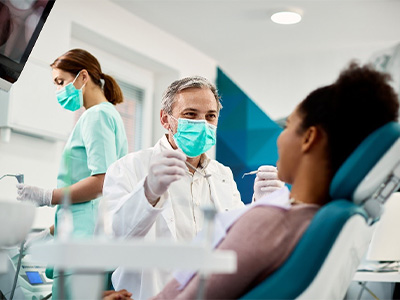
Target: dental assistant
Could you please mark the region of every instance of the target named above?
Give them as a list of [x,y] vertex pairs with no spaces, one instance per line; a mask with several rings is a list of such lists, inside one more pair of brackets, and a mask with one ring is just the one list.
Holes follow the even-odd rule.
[[[127,154],[128,147],[126,135],[122,119],[114,105],[123,102],[123,95],[121,89],[112,77],[103,73],[97,59],[87,51],[80,49],[72,49],[59,57],[51,64],[53,81],[56,87],[56,98],[61,106],[70,111],[75,111],[84,106],[85,110],[73,129],[63,151],[57,181],[57,188],[48,190],[33,186],[22,184],[17,185],[18,191],[18,200],[25,201],[32,201],[39,206],[48,206],[57,205],[54,226],[38,234],[37,239],[46,239],[51,235],[58,236],[58,223],[63,194],[63,189],[68,187],[72,204],[70,208],[73,216],[73,237],[85,238],[93,235],[97,217],[97,209],[102,192],[105,173],[110,164]],[[54,270],[53,299],[57,299],[58,277],[57,270]]]

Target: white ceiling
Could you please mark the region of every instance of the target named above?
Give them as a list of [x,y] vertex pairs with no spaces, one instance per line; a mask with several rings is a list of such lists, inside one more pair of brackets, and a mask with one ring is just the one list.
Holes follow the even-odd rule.
[[[266,75],[277,60],[284,61],[283,57],[287,57],[289,61],[293,57],[310,60],[317,53],[332,54],[333,59],[336,53],[342,53],[340,62],[336,57],[337,64],[341,64],[349,58],[358,54],[366,56],[372,51],[400,42],[400,0],[323,0],[303,1],[235,0],[111,0],[137,16],[183,40],[215,60],[231,77],[263,107],[263,99],[267,91],[260,88],[267,79],[275,78],[273,74]],[[291,7],[303,11],[303,21],[295,25],[278,25],[269,20],[271,11],[285,7]],[[274,107],[273,103],[268,103],[273,115],[278,118],[286,113]],[[289,62],[282,72],[290,76],[291,71]],[[331,62],[325,60],[327,70]],[[308,84],[302,84],[306,89],[310,90]],[[330,72],[337,74],[336,68]],[[347,50],[349,55],[343,55]]]

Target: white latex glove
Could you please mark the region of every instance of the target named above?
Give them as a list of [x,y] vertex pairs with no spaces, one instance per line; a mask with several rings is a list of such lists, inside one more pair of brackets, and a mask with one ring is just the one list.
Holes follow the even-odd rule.
[[154,159],[149,168],[149,173],[146,178],[144,186],[145,192],[146,197],[153,206],[164,192],[165,193],[169,187],[171,183],[178,180],[184,176],[187,169],[185,162],[187,157],[180,151],[166,149],[159,154],[155,155]]
[[256,201],[269,194],[277,190],[282,188],[285,183],[279,180],[277,174],[277,168],[269,165],[265,165],[258,168],[258,172],[256,178],[254,182],[254,190],[253,201]]
[[17,200],[24,201],[29,201],[34,203],[35,205],[40,206],[52,206],[51,202],[52,200],[52,194],[53,190],[52,189],[48,190],[33,186],[31,186],[23,184],[18,184],[16,185],[17,189],[17,194],[18,192]]
[[45,242],[50,240],[53,239],[53,235],[51,235],[50,230],[50,228],[47,228],[39,232],[31,234],[26,240],[24,247],[25,250],[32,246],[34,244],[38,242]]

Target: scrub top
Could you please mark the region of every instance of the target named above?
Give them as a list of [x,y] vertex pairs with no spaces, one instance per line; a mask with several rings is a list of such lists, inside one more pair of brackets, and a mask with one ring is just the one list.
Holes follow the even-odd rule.
[[[106,173],[108,166],[120,158],[127,154],[128,148],[126,135],[122,119],[114,105],[109,102],[103,102],[86,110],[79,119],[70,136],[66,144],[63,152],[57,180],[57,187],[60,188],[69,186],[93,175]],[[100,198],[91,201],[70,205],[73,219],[73,237],[85,237],[92,236],[94,231],[97,215],[98,202]],[[58,205],[55,218],[55,236],[57,236],[57,220],[62,206]]]
[[[67,187],[93,175],[106,173],[108,166],[120,158],[126,155],[128,151],[127,139],[122,119],[115,106],[108,102],[103,102],[86,110],[79,119],[68,140],[63,151],[57,182],[57,188]],[[97,218],[98,206],[100,198],[98,198],[87,202],[70,205],[73,222],[73,228],[72,237],[77,238],[83,238],[93,236]],[[59,286],[59,271],[47,267],[46,272],[47,277],[54,279],[52,288],[53,294],[53,299],[57,299]],[[71,292],[69,288],[71,279],[70,276],[65,276],[65,295],[67,299],[72,299]],[[58,219],[60,216],[62,205],[58,205],[56,211],[54,236],[58,236]],[[71,270],[66,270],[65,275],[73,274]]]

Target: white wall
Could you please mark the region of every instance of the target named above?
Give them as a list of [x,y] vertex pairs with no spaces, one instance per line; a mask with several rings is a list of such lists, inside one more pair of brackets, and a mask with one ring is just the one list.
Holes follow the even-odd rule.
[[[120,7],[107,0],[83,1],[57,0],[33,50],[29,61],[46,68],[58,56],[76,45],[91,45],[93,49],[102,49],[98,54],[103,57],[101,51],[117,57],[119,62],[126,61],[130,69],[134,68],[146,72],[146,80],[151,80],[151,94],[147,103],[143,127],[147,130],[144,136],[148,138],[143,145],[146,147],[152,145],[164,131],[159,122],[159,111],[161,95],[168,84],[180,77],[196,74],[202,75],[214,81],[217,62],[175,37],[125,11]],[[330,83],[351,58],[365,60],[378,50],[391,45],[355,45],[349,48],[343,47],[327,52],[316,51],[291,55],[271,55],[269,67],[263,71],[264,77],[253,77],[253,70],[248,69],[246,60],[236,69],[223,69],[269,116],[275,119],[287,116],[299,101],[303,99],[311,90],[321,85]],[[59,160],[65,141],[50,141],[13,132],[9,143],[0,142],[0,174],[20,172],[25,174],[26,183],[48,188],[55,187]],[[30,114],[35,115],[35,97],[41,96],[28,94],[32,92],[21,85],[22,81],[16,83],[12,89],[23,90],[28,96],[15,100],[27,104],[14,106],[13,117]],[[16,179],[6,178],[0,181],[1,197],[16,198],[15,184]],[[35,223],[36,227],[48,226],[53,220],[53,209],[39,208]],[[41,99],[42,103],[49,103],[49,107],[56,105],[52,90],[48,99]],[[35,80],[42,80],[47,83],[51,80],[50,67],[46,76],[42,75]],[[113,75],[125,80],[128,72],[121,72]],[[137,84],[147,85],[137,78],[128,78]],[[111,64],[109,60],[102,65]],[[53,119],[49,116],[51,122],[58,121]],[[63,111],[64,116],[69,112]],[[21,112],[25,108],[30,110]]]
[[313,90],[321,86],[332,83],[337,77],[342,69],[353,59],[355,59],[362,63],[366,62],[372,55],[378,51],[394,46],[395,42],[391,43],[386,43],[378,42],[373,44],[364,44],[348,46],[344,45],[324,51],[317,49],[302,53],[296,52],[276,54],[268,56],[268,67],[262,67],[267,64],[260,64],[257,75],[248,67],[250,58],[238,61],[236,68],[226,68],[222,65],[223,70],[241,87],[252,100],[256,103],[274,120],[285,117],[290,114],[297,104],[301,101]]
[[[147,146],[153,144],[161,135],[164,131],[159,123],[159,108],[160,96],[169,83],[180,77],[197,74],[207,77],[211,80],[215,79],[216,62],[184,42],[170,35],[123,10],[107,0],[83,1],[57,0],[31,54],[29,61],[34,61],[36,65],[48,66],[53,60],[76,44],[76,40],[80,40],[110,53],[127,62],[152,74],[147,77],[154,81],[149,85],[153,88],[150,99],[152,103],[148,103],[143,126],[148,131],[144,135],[149,137],[145,144]],[[12,132],[10,142],[0,142],[0,175],[8,173],[25,173],[25,183],[47,188],[55,188],[59,161],[65,141],[47,140],[18,133]],[[41,95],[29,93],[32,91],[17,82],[12,89],[22,90],[26,97],[18,97],[17,102],[26,101],[29,112],[18,110],[24,110],[25,105],[14,106],[13,116],[28,115],[35,115],[35,98]],[[54,214],[54,208],[38,208],[34,224],[38,228],[52,225]],[[16,198],[15,179],[7,177],[0,181],[1,198]],[[50,68],[48,75],[43,78],[31,78],[36,80],[51,81]],[[54,104],[56,98],[51,96],[41,102]],[[115,76],[126,77],[127,71],[120,74],[110,74]]]

